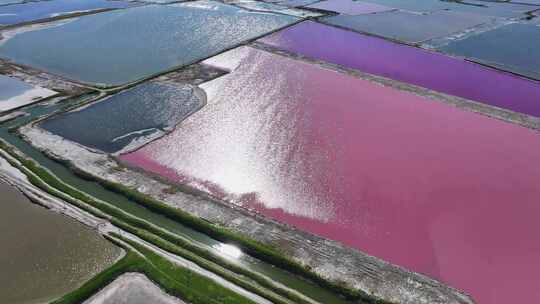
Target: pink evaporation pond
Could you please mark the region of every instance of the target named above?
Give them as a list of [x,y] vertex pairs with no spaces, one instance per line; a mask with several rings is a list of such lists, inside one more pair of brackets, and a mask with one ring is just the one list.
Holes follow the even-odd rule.
[[395,8],[393,8],[377,4],[364,2],[360,2],[352,0],[327,0],[306,6],[312,8],[330,11],[337,12],[342,14],[353,15],[357,15],[374,13],[395,10]]
[[538,282],[540,247],[540,202],[540,133],[459,109],[442,103],[352,77],[306,63],[243,46],[208,60],[204,64],[230,70],[229,74],[200,86],[208,93],[208,104],[179,125],[175,131],[135,152],[120,156],[123,161],[209,193],[228,202],[254,209],[267,216],[322,236],[336,240],[394,263],[439,279],[471,294],[482,304],[535,303],[540,301]]

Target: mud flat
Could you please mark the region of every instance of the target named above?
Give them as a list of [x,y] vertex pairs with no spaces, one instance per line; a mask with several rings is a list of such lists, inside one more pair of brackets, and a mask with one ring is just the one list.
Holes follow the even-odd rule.
[[0,229],[4,232],[0,233],[0,240],[2,247],[0,254],[0,266],[2,270],[0,274],[0,303],[43,303],[57,298],[68,292],[73,290],[105,268],[113,264],[120,254],[121,250],[103,238],[95,231],[67,217],[48,210],[31,202],[19,192],[4,182],[0,182],[0,191],[2,198],[0,202]]

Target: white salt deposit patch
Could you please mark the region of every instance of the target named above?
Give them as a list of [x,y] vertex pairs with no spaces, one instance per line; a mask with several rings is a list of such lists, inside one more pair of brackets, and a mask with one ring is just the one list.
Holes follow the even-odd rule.
[[184,302],[167,294],[163,291],[145,276],[143,274],[135,273],[126,273],[116,279],[102,290],[83,303],[86,304],[145,304],[149,303],[156,304],[184,304]]
[[36,102],[40,100],[57,94],[57,92],[47,89],[41,87],[33,86],[19,80],[1,75],[0,76],[0,112],[6,111],[21,107]]

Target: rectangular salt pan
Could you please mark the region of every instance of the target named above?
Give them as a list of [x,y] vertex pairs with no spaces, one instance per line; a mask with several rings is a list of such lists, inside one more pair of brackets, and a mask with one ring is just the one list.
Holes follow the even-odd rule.
[[[260,39],[260,42],[285,50],[312,58],[329,62],[365,72],[416,85],[440,92],[487,104],[540,118],[540,85],[536,82],[459,59],[428,51],[387,41],[383,39],[372,37],[309,21],[306,21]],[[531,52],[529,56],[535,54]]]
[[132,82],[173,68],[182,66],[205,58],[250,39],[255,38],[295,22],[297,18],[279,14],[264,13],[248,11],[233,6],[211,1],[198,1],[182,4],[144,6],[85,16],[67,21],[51,24],[47,27],[25,28],[29,31],[7,33],[4,37],[12,37],[0,44],[0,56],[5,57],[15,62],[35,67],[76,80],[87,83],[113,86]]
[[17,108],[34,103],[40,100],[57,94],[56,92],[40,87],[36,87],[19,80],[9,77],[0,75],[0,112],[8,111]]
[[346,0],[325,0],[308,6],[306,7],[312,8],[330,11],[337,12],[342,14],[351,15],[357,15],[374,13],[394,10],[396,9],[376,4],[359,2],[360,1]]
[[101,9],[112,8],[125,8],[132,4],[128,2],[114,0],[116,1],[102,0],[51,0],[47,1],[31,2],[14,5],[0,6],[0,25],[9,25],[49,18],[64,14]]
[[344,243],[407,268],[432,276],[469,293],[480,303],[500,304],[538,302],[540,294],[535,293],[540,265],[537,261],[540,251],[539,228],[540,166],[540,134],[534,131],[336,72],[317,66],[251,48],[241,48],[204,61],[209,65],[231,70],[230,74],[202,85],[208,96],[208,104],[171,133],[133,153],[121,156],[122,160],[180,183],[209,193],[232,204],[254,209],[269,217]]
[[401,11],[391,11],[382,13],[353,16],[341,15],[323,18],[324,22],[330,24],[391,39],[409,43],[419,43],[431,39],[445,36],[471,28],[485,23],[491,20],[490,17],[461,13],[454,13],[446,11],[435,12],[430,14],[425,15]]
[[525,14],[538,8],[532,5],[528,5],[509,3],[498,3],[494,1],[479,1],[471,0],[463,1],[463,3],[449,1],[433,0],[368,0],[363,2],[375,3],[404,10],[418,12],[432,12],[446,10],[457,12],[465,12],[480,15],[508,18],[515,17],[525,17]]
[[462,40],[457,40],[439,48],[442,52],[460,56],[505,70],[513,72],[521,75],[540,80],[540,56],[538,55],[540,51],[540,26],[525,24],[513,23],[499,28],[471,36]]

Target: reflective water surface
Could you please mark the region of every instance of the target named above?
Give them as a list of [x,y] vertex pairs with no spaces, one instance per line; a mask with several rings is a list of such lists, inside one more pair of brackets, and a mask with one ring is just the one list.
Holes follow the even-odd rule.
[[232,73],[202,85],[208,95],[208,105],[187,119],[172,133],[132,153],[122,156],[123,160],[176,181],[202,190],[231,203],[253,208],[266,215],[320,235],[334,239],[405,267],[432,276],[470,293],[481,303],[533,302],[540,300],[540,292],[536,289],[540,243],[537,234],[539,227],[540,167],[534,165],[540,162],[540,135],[536,132],[345,75],[262,51],[244,47],[207,60],[207,64],[232,70]]
[[296,18],[284,15],[246,11],[233,6],[211,1],[196,1],[190,3],[167,5],[153,5],[120,10],[81,17],[47,27],[37,27],[17,34],[0,44],[0,55],[19,63],[28,65],[84,82],[111,85],[117,85],[131,82],[179,66],[203,59],[245,41],[295,22]]
[[158,136],[173,128],[186,117],[202,107],[205,101],[203,96],[197,95],[191,86],[184,86],[161,83],[148,82],[119,93],[82,109],[60,115],[41,123],[44,129],[68,139],[82,144],[86,146],[108,152],[116,152],[124,148],[142,143],[150,138]]
[[[365,72],[424,87],[436,91],[453,95],[534,116],[540,117],[540,85],[535,82],[458,59],[428,51],[403,45],[313,22],[307,21],[262,38],[260,42],[309,57],[337,64]],[[494,52],[501,51],[501,48],[490,48]],[[491,52],[487,48],[482,47],[485,53]],[[531,51],[528,56],[533,57],[535,53]]]
[[112,264],[119,255],[121,250],[107,241],[96,232],[71,219],[31,203],[25,196],[0,181],[0,242],[1,246],[0,255],[0,303],[6,303],[29,304],[49,302],[75,289],[94,275]]

